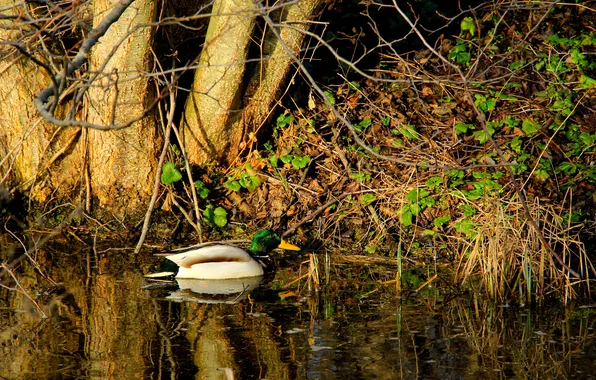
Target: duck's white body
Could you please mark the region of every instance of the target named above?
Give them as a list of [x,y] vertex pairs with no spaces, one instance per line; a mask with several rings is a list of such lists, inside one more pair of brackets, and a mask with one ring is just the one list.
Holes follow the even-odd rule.
[[225,245],[213,245],[206,247],[200,248],[177,254],[169,255],[165,257],[179,266],[177,273],[169,272],[156,273],[148,276],[153,277],[161,277],[169,275],[173,275],[177,278],[208,279],[229,279],[262,276],[264,272],[263,266],[252,257],[249,253],[242,249],[237,247]]

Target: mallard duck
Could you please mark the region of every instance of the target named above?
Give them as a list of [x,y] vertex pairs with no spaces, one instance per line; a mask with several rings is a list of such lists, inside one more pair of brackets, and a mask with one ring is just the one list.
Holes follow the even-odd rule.
[[181,253],[168,255],[157,272],[144,276],[150,278],[158,278],[175,276],[177,278],[204,279],[229,279],[262,276],[264,273],[264,269],[260,261],[258,261],[259,257],[266,257],[269,252],[276,248],[291,250],[301,250],[298,246],[286,242],[271,230],[262,230],[255,235],[247,251],[238,247],[219,244],[193,249]]

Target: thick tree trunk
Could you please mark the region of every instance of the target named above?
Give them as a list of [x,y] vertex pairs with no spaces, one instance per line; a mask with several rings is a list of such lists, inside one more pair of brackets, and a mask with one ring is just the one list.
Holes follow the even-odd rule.
[[[185,113],[183,121],[184,143],[191,163],[201,165],[215,160],[232,161],[240,152],[247,137],[269,118],[272,109],[279,100],[284,81],[292,67],[293,63],[282,45],[270,30],[263,39],[262,60],[254,73],[250,73],[248,87],[244,89],[242,83],[244,77],[246,54],[251,39],[250,33],[254,6],[252,1],[240,0],[216,0],[213,13],[222,15],[211,18],[205,46],[200,59],[200,67],[196,71],[193,88],[185,107]],[[297,3],[284,7],[280,13],[283,20],[295,27],[308,29],[308,23],[322,2],[321,0],[304,0]],[[285,45],[294,55],[299,55],[305,35],[290,28],[281,28],[280,32]]]
[[[150,70],[150,58],[151,28],[137,28],[154,20],[155,2],[150,0],[136,0],[124,13],[94,48],[89,60],[91,72],[99,71],[101,75],[93,88],[88,91],[87,121],[101,125],[122,124],[132,119],[140,118],[152,97],[147,74]],[[89,151],[88,165],[93,195],[97,197],[101,207],[105,207],[123,217],[127,212],[136,210],[150,198],[157,162],[157,152],[160,147],[154,118],[147,117],[127,128],[115,131],[89,130],[87,143]],[[95,0],[93,3],[94,25],[97,25],[117,1],[113,0]]]
[[187,101],[182,122],[183,137],[189,161],[194,164],[203,164],[224,156],[224,152],[235,149],[242,136],[242,131],[228,128],[228,119],[236,112],[240,112],[241,100],[239,91],[245,68],[245,62],[249,46],[255,16],[254,11],[254,4],[252,0],[215,0],[204,46],[199,62],[200,67],[196,71],[192,91]]
[[[0,66],[0,101],[3,111],[0,121],[0,185],[16,185],[27,191],[33,200],[44,203],[51,199],[60,200],[68,199],[72,204],[88,204],[91,194],[98,199],[101,210],[122,218],[130,211],[143,211],[137,206],[144,204],[151,194],[159,146],[154,119],[147,117],[125,129],[116,131],[100,131],[74,127],[55,127],[41,118],[34,106],[33,99],[52,82],[48,73],[9,45],[1,45],[2,59]],[[121,124],[142,115],[151,98],[146,74],[150,71],[149,53],[151,29],[147,27],[135,29],[138,25],[146,25],[153,20],[155,9],[154,1],[138,0],[128,8],[121,18],[106,33],[92,51],[89,60],[89,71],[99,74],[88,90],[84,109],[80,110],[76,118],[100,125]],[[91,6],[94,16],[93,27],[100,22],[117,1],[95,0]],[[0,40],[21,42],[17,27],[10,28],[7,22],[24,23],[18,19],[4,22],[0,31]],[[15,4],[11,14],[18,15],[28,4]],[[12,2],[0,0],[4,15]],[[39,61],[47,61],[41,55]],[[60,109],[54,113],[60,117]]]
[[[0,44],[0,106],[2,111],[0,117],[0,184],[9,187],[16,185],[22,190],[27,189],[32,199],[44,203],[52,196],[64,197],[67,193],[76,202],[76,186],[81,180],[80,170],[81,166],[80,149],[75,148],[80,136],[80,130],[57,128],[42,119],[35,108],[33,100],[37,94],[51,82],[47,72],[17,51],[13,46]],[[13,20],[9,18],[2,21],[0,29],[0,41],[18,42],[21,37],[19,29],[10,24]],[[0,8],[4,16],[18,16],[25,5],[8,0],[0,0]]]

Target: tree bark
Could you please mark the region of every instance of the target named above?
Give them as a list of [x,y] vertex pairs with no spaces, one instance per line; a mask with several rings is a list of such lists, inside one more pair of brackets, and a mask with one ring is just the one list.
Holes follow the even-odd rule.
[[226,151],[233,148],[243,135],[241,130],[228,128],[228,119],[236,112],[240,112],[241,99],[239,90],[245,68],[245,62],[250,42],[255,15],[253,0],[215,0],[203,50],[200,56],[199,67],[196,71],[192,91],[186,103],[182,124],[183,138],[189,160],[193,164],[203,164],[223,157]]
[[[18,184],[21,190],[28,191],[31,199],[43,204],[51,199],[60,200],[68,199],[73,204],[89,204],[89,189],[99,202],[100,210],[121,219],[131,211],[143,211],[138,206],[144,204],[151,194],[159,144],[154,118],[146,117],[126,129],[115,131],[100,131],[77,127],[56,127],[43,120],[34,107],[33,99],[51,83],[50,75],[28,57],[23,56],[12,46],[3,44],[0,77],[0,103],[4,111],[0,123],[0,185]],[[151,28],[136,28],[152,22],[155,11],[154,1],[139,0],[129,7],[118,21],[112,25],[91,52],[85,79],[91,79],[94,71],[98,78],[90,83],[83,109],[78,111],[77,118],[103,125],[122,123],[141,116],[152,98],[146,74],[150,71],[149,51],[151,40]],[[19,18],[4,22],[0,31],[0,40],[24,43],[18,28],[25,22]],[[89,8],[94,13],[93,24],[97,25],[117,1],[95,0]],[[4,14],[19,15],[29,5],[0,0]],[[47,58],[40,55],[36,58],[41,62],[47,62]],[[62,112],[59,107],[54,113],[58,116]]]
[[[141,116],[152,98],[147,74],[150,70],[151,29],[147,27],[138,28],[152,21],[155,13],[155,2],[148,0],[136,0],[124,13],[94,48],[89,60],[90,70],[100,72],[99,78],[88,93],[87,121],[102,125],[121,124]],[[89,158],[88,165],[92,191],[99,201],[100,207],[107,207],[122,218],[129,211],[135,211],[148,200],[151,194],[157,162],[158,149],[160,145],[157,134],[155,118],[148,116],[126,129],[114,131],[89,130],[88,137]],[[98,24],[117,0],[95,0],[93,4],[94,18],[94,25]]]
[[[186,104],[184,117],[182,121],[185,146],[192,164],[200,165],[210,163],[215,160],[231,162],[242,150],[248,137],[269,118],[272,109],[279,100],[284,81],[291,69],[293,63],[280,43],[270,30],[263,38],[261,61],[254,72],[250,74],[246,88],[241,84],[245,74],[246,55],[251,39],[250,32],[253,19],[254,6],[251,1],[239,0],[216,0],[213,13],[221,15],[212,17],[206,40],[206,45],[201,55],[200,66],[196,71],[192,92]],[[285,7],[278,12],[280,18],[296,27],[308,29],[308,21],[323,2],[320,0],[304,0]],[[286,45],[294,54],[298,55],[304,41],[304,34],[292,29],[281,28],[281,35]]]

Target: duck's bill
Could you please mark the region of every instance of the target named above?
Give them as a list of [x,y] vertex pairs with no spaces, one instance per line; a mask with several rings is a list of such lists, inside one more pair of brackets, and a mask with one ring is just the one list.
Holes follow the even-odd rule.
[[282,249],[289,250],[299,251],[301,248],[284,240],[283,239],[278,247],[278,248]]

